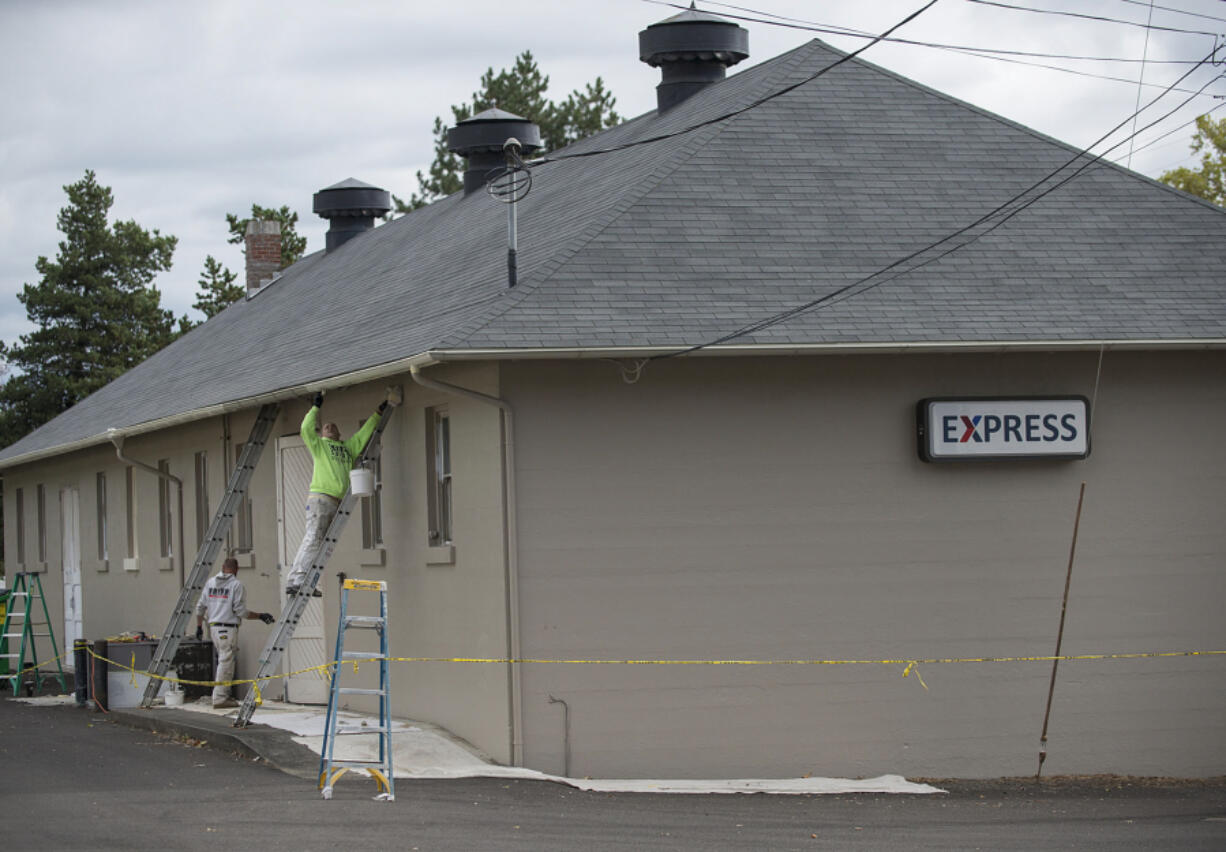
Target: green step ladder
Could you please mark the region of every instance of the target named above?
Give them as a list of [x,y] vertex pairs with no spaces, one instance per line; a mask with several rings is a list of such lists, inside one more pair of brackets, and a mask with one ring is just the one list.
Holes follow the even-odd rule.
[[[31,694],[48,678],[58,678],[61,690],[67,692],[67,685],[48,611],[39,572],[16,572],[13,585],[8,594],[8,603],[0,636],[8,645],[1,657],[9,663],[8,672],[0,676],[0,680],[7,679],[12,687],[14,696],[18,695],[27,672],[34,674],[27,690]],[[56,673],[40,671],[37,646],[39,637],[49,639]],[[36,621],[35,601],[40,605],[43,621]],[[39,627],[45,628],[45,632],[38,632]],[[19,649],[13,652],[15,646]]]
[[[350,769],[363,770],[376,780],[378,792],[375,800],[394,801],[394,787],[391,732],[389,674],[388,670],[387,591],[386,582],[345,578],[342,583],[334,669],[332,675],[320,764],[319,784],[323,799],[331,799],[334,782]],[[343,695],[377,695],[379,699],[379,716],[378,727],[365,726],[345,727],[338,722],[338,698]],[[336,739],[343,736],[378,737],[378,761],[334,758]],[[345,661],[376,661],[378,665],[378,687],[374,689],[340,686]],[[348,596],[350,591],[378,591],[378,615],[352,615],[348,613]],[[374,630],[379,636],[379,650],[346,650],[345,637],[349,629]]]

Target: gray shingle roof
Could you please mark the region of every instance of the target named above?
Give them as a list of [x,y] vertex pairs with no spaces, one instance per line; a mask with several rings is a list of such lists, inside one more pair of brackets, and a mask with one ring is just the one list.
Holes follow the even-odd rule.
[[[506,289],[506,208],[482,192],[452,196],[351,240],[330,254],[310,254],[252,300],[238,303],[0,454],[0,463],[101,436],[106,428],[134,426],[325,380],[432,350],[686,346],[700,344],[836,291],[970,224],[1073,157],[1068,146],[860,61],[848,62],[797,89],[722,121],[658,141],[632,145],[723,116],[813,74],[843,55],[817,41],[712,86],[660,116],[653,112],[569,147],[565,155],[632,147],[545,163],[535,168],[533,190],[519,206],[519,287]],[[865,344],[1060,341],[1226,341],[1226,212],[1118,167],[1098,163],[972,244],[912,272],[736,340],[735,344]]]

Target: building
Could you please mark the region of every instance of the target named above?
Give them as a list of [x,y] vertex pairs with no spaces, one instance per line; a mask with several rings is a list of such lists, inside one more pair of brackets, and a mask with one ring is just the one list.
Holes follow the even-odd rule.
[[[508,285],[508,208],[480,189],[511,134],[530,152],[532,127],[507,113],[484,113],[452,132],[470,165],[466,191],[374,228],[385,193],[353,180],[320,191],[315,207],[332,218],[327,250],[308,256],[163,351],[3,452],[6,565],[47,571],[46,587],[81,588],[66,619],[89,636],[163,626],[180,588],[184,552],[193,553],[259,404],[283,401],[278,441],[261,463],[233,539],[255,607],[270,608],[296,544],[304,479],[298,424],[316,390],[347,435],[395,384],[406,398],[384,438],[380,495],[349,528],[328,569],[314,627],[300,630],[287,667],[325,661],[336,616],[335,571],[390,581],[394,655],[445,660],[866,661],[859,664],[400,663],[393,673],[395,714],[438,723],[504,762],[588,776],[1001,776],[1033,773],[1052,666],[1042,662],[910,662],[1052,655],[1082,482],[1086,483],[1062,652],[1111,658],[1062,663],[1052,708],[1047,772],[1219,776],[1226,761],[1222,656],[1143,656],[1224,649],[1226,427],[1226,212],[816,42],[724,79],[747,50],[741,29],[688,12],[641,35],[642,57],[663,66],[660,108],[534,164],[531,191],[517,203],[516,284]],[[990,449],[987,417],[1038,457],[924,462],[919,449]],[[1072,405],[1081,445],[1050,455],[1044,427],[1055,403]],[[922,401],[967,398],[982,410],[941,408],[922,445],[916,425]],[[183,480],[183,510],[167,481],[117,460],[110,428],[126,454]],[[263,631],[245,627],[240,676],[253,670]],[[319,700],[318,682],[288,683],[291,700]]]

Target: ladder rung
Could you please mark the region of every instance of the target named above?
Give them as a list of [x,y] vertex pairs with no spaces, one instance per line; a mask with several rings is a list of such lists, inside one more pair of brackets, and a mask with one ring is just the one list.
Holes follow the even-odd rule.
[[386,695],[386,690],[378,689],[371,689],[348,687],[338,687],[337,692],[341,694],[364,695]]
[[342,659],[349,660],[354,659],[364,661],[381,661],[387,659],[382,653],[362,651],[346,651],[342,653]]
[[337,728],[334,733],[339,736],[350,735],[387,735],[391,733],[390,728]]
[[0,654],[0,657],[9,658],[17,658],[20,654],[7,653],[3,653],[5,654]]
[[386,763],[357,760],[355,759],[350,760],[334,759],[329,762],[330,767],[342,766],[352,768],[374,768],[386,770]]
[[345,621],[345,627],[369,628],[383,626],[386,622],[385,618],[378,616],[346,616]]

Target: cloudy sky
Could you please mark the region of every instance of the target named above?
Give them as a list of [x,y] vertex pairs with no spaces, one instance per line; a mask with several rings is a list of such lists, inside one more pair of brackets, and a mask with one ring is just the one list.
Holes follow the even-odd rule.
[[[637,32],[678,9],[646,0],[536,0],[519,11],[501,0],[429,3],[418,0],[0,0],[0,294],[0,338],[10,343],[30,328],[16,295],[24,283],[37,281],[35,260],[57,252],[56,214],[66,201],[63,188],[92,168],[116,196],[111,216],[179,237],[173,270],[157,279],[166,307],[200,318],[191,307],[206,254],[241,272],[241,248],[227,244],[226,212],[246,214],[252,203],[298,210],[309,251],[322,248],[326,224],[310,212],[313,192],[352,176],[408,197],[432,157],[432,122],[471,96],[486,68],[503,69],[523,50],[532,50],[557,100],[601,75],[627,118],[653,109],[658,72],[637,61]],[[1216,0],[1088,0],[941,0],[894,35],[919,42],[1003,52],[992,58],[928,46],[878,43],[862,58],[1079,147],[1088,146],[1134,111],[1154,98],[1214,48],[1214,33],[1226,33],[1226,2]],[[740,0],[735,4],[699,3],[704,10],[792,24],[788,26],[741,20],[750,33],[751,66],[816,37],[849,51],[865,40],[800,27],[880,33],[923,6],[927,0]],[[1137,139],[1130,167],[1149,176],[1192,162],[1190,120],[1224,103],[1226,80],[1218,79],[1201,95]],[[1144,115],[1138,128],[1169,111],[1225,69],[1202,66]],[[1025,9],[1057,10],[1112,20],[1045,14]],[[1127,143],[1110,157],[1128,163]]]

